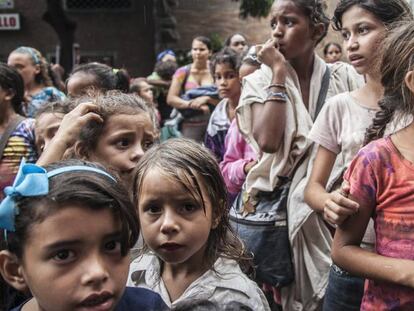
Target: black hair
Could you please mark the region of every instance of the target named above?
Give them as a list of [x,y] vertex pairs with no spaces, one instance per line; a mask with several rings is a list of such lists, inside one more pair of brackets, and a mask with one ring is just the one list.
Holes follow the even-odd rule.
[[411,19],[413,18],[410,6],[408,5],[407,1],[403,0],[341,0],[334,11],[334,15],[332,19],[333,24],[333,28],[339,32],[342,28],[342,18],[344,13],[353,6],[356,5],[369,12],[376,16],[380,20],[387,26],[393,23],[402,19]]
[[323,40],[327,33],[329,28],[330,20],[327,16],[325,10],[326,4],[321,0],[291,0],[298,8],[302,10],[305,15],[308,16],[312,25],[315,26],[319,24],[324,24],[324,30],[322,34],[318,39],[316,43],[317,44]]
[[212,44],[211,41],[208,37],[204,36],[197,36],[192,40],[194,41],[198,41],[206,45],[209,51],[210,50],[211,52],[212,48]]
[[330,47],[332,46],[336,46],[342,54],[342,49],[341,45],[335,42],[330,42],[326,44],[323,50],[324,55],[326,56]]
[[210,71],[212,76],[214,77],[215,69],[218,64],[228,64],[232,69],[238,73],[239,69],[241,65],[241,56],[230,48],[227,47],[222,50],[214,55],[210,63]]
[[15,112],[19,114],[23,114],[22,108],[22,104],[24,99],[24,83],[22,78],[16,69],[13,68],[4,63],[0,63],[0,85],[2,89],[11,91],[13,93],[13,97],[11,101],[12,106]]
[[[119,219],[121,223],[121,254],[125,257],[137,241],[139,234],[139,225],[136,210],[131,201],[127,191],[122,185],[121,181],[115,181],[107,176],[95,172],[87,171],[75,170],[59,174],[53,177],[49,178],[49,191],[46,195],[31,197],[20,197],[16,198],[16,208],[19,212],[15,217],[15,231],[7,234],[7,249],[19,258],[23,256],[25,243],[30,236],[30,231],[33,224],[41,222],[49,216],[59,210],[64,208],[68,204],[79,203],[79,206],[95,210],[110,209],[115,217]],[[50,165],[44,168],[48,171],[63,167],[77,165],[88,166],[98,168],[106,172],[104,168],[99,165],[78,160],[70,160],[60,162]]]
[[36,111],[35,118],[37,118],[43,114],[48,113],[59,113],[66,114],[70,112],[74,107],[74,102],[68,99],[61,100],[63,101],[46,102],[42,105]]
[[161,77],[161,79],[168,81],[168,80],[172,80],[172,78],[174,74],[178,67],[176,61],[172,61],[168,60],[170,61],[158,61],[155,65],[154,71]]
[[80,65],[73,69],[66,83],[67,84],[70,78],[77,73],[82,73],[94,76],[95,78],[95,86],[101,91],[105,92],[111,90],[118,90],[127,93],[129,90],[129,76],[128,72],[124,69],[114,69],[107,65],[101,63],[93,62]]

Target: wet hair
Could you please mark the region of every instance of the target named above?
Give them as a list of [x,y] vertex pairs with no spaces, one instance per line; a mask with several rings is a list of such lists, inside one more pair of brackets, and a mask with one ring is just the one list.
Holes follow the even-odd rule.
[[324,55],[326,56],[328,53],[329,48],[332,46],[334,46],[338,48],[341,53],[342,53],[342,49],[341,45],[335,42],[330,42],[326,44],[323,50]]
[[387,124],[391,122],[396,117],[402,118],[414,115],[414,95],[405,82],[405,77],[408,72],[414,69],[414,21],[407,21],[396,26],[388,34],[383,43],[382,61],[380,66],[381,70],[381,82],[384,88],[384,93],[383,97],[379,102],[379,106],[381,110],[377,112],[370,127],[366,130],[364,145],[373,140],[383,137]]
[[194,41],[198,41],[206,45],[208,50],[212,51],[212,45],[211,41],[208,37],[202,36],[197,36],[192,40]]
[[228,64],[237,74],[241,65],[241,56],[230,48],[224,48],[224,49],[214,55],[210,63],[210,71],[212,76],[214,77],[215,69],[217,65],[222,64]]
[[35,81],[37,84],[41,84],[45,86],[52,86],[53,84],[49,74],[48,62],[46,60],[38,50],[34,48],[30,47],[21,46],[14,50],[11,54],[15,53],[28,55],[32,61],[33,65],[38,65],[40,69],[39,73],[35,75]]
[[[235,260],[240,263],[243,269],[247,271],[249,257],[245,252],[243,244],[235,234],[230,224],[229,217],[229,213],[230,207],[227,200],[227,196],[226,187],[217,162],[214,156],[204,147],[192,140],[181,138],[170,139],[160,144],[155,146],[146,152],[140,160],[134,174],[133,185],[133,195],[134,203],[139,205],[143,184],[146,175],[153,169],[160,169],[165,177],[170,179],[175,183],[181,184],[205,210],[205,200],[201,189],[204,187],[210,203],[211,201],[213,218],[217,220],[217,227],[211,230],[207,243],[205,258],[205,262],[212,269],[215,262],[219,257],[223,257]],[[147,251],[147,247],[143,247],[143,252]]]
[[[83,208],[93,210],[110,209],[115,217],[120,220],[121,226],[121,254],[125,257],[137,241],[139,234],[139,224],[136,211],[131,201],[127,191],[119,181],[116,182],[107,176],[95,172],[87,171],[75,170],[56,175],[56,176],[49,178],[49,191],[46,195],[31,197],[22,197],[16,198],[16,207],[19,212],[15,217],[15,232],[9,232],[7,235],[7,249],[19,258],[23,257],[25,245],[30,237],[30,233],[34,224],[40,223],[48,217],[74,203]],[[106,170],[99,165],[77,160],[67,160],[50,165],[44,168],[49,171],[62,167],[77,165],[88,166],[98,168],[104,171]]]
[[[324,24],[324,30],[322,34],[318,39],[316,43],[317,44],[323,40],[327,33],[329,28],[330,20],[325,13],[325,9],[326,5],[323,0],[289,0],[293,3],[304,13],[304,15],[309,17],[312,26],[316,26],[319,24]],[[273,3],[275,3],[279,0],[277,0]]]
[[236,33],[232,34],[226,38],[226,40],[224,42],[224,46],[226,47],[230,47],[231,41],[234,36],[238,35],[242,36],[246,41],[246,37],[243,34],[239,33]]
[[81,73],[86,75],[90,75],[94,77],[94,86],[101,91],[104,92],[111,90],[118,90],[125,93],[129,92],[129,75],[125,69],[114,69],[107,65],[101,63],[93,62],[80,65],[73,69],[66,83],[66,86],[71,77],[78,73]]
[[104,122],[91,121],[83,128],[80,134],[79,141],[82,144],[83,152],[93,151],[96,147],[100,137],[102,134],[106,121],[110,117],[115,115],[124,114],[133,115],[143,113],[148,113],[154,127],[154,132],[157,132],[156,118],[154,110],[140,96],[133,94],[127,94],[116,91],[111,91],[104,94],[95,94],[83,96],[75,100],[75,105],[84,102],[94,102],[99,108],[98,114],[103,118]]
[[11,101],[12,106],[14,111],[19,114],[23,114],[22,108],[22,104],[24,100],[24,83],[22,78],[16,69],[13,68],[4,63],[0,63],[0,85],[2,89],[11,91],[13,93],[13,97]]
[[385,26],[387,26],[393,23],[402,19],[411,19],[413,18],[410,6],[405,0],[341,0],[334,11],[334,15],[332,19],[333,24],[333,28],[339,32],[342,28],[342,20],[343,14],[353,6],[356,5],[369,12],[373,14],[375,17],[383,22]]
[[155,64],[155,66],[154,71],[164,80],[172,80],[172,78],[174,74],[178,67],[176,62],[172,61],[160,61]]

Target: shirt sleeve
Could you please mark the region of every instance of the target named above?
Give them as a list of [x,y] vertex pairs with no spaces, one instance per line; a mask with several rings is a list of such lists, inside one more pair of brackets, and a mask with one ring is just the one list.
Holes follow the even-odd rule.
[[339,104],[337,101],[338,97],[334,97],[325,104],[317,118],[308,136],[310,140],[336,154],[339,154],[341,151],[340,133],[341,129],[341,119],[337,117],[341,115],[339,108]]
[[179,67],[181,68],[177,69],[173,76],[173,78],[175,78],[181,83],[183,83],[186,75],[187,75],[187,70],[185,66],[183,67]]
[[350,184],[350,192],[351,196],[357,200],[361,204],[368,207],[375,208],[376,204],[377,180],[375,172],[375,168],[370,160],[373,155],[366,147],[361,149],[357,155],[351,163],[344,175],[344,179]]

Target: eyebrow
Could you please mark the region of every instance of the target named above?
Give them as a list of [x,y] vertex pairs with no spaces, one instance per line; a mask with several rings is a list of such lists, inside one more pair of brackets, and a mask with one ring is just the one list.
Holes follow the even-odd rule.
[[[66,240],[54,242],[45,246],[44,249],[47,251],[52,251],[58,249],[66,248],[75,246],[81,244],[82,244],[83,240],[81,239],[76,239],[72,240]],[[122,236],[121,231],[117,231],[104,235],[102,240],[107,240],[116,238],[120,238]]]

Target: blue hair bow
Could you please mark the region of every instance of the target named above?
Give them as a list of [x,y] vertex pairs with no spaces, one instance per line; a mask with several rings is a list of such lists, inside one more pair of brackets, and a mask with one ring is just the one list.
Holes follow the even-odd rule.
[[97,168],[86,166],[68,166],[59,168],[48,172],[43,168],[34,164],[26,164],[24,158],[21,162],[19,169],[12,186],[8,186],[3,190],[6,196],[0,204],[0,228],[10,231],[15,231],[14,221],[15,217],[18,213],[18,211],[15,205],[15,199],[18,197],[33,197],[45,195],[49,193],[49,178],[65,172],[74,171],[90,171],[104,175],[116,182],[115,178],[102,170]]

